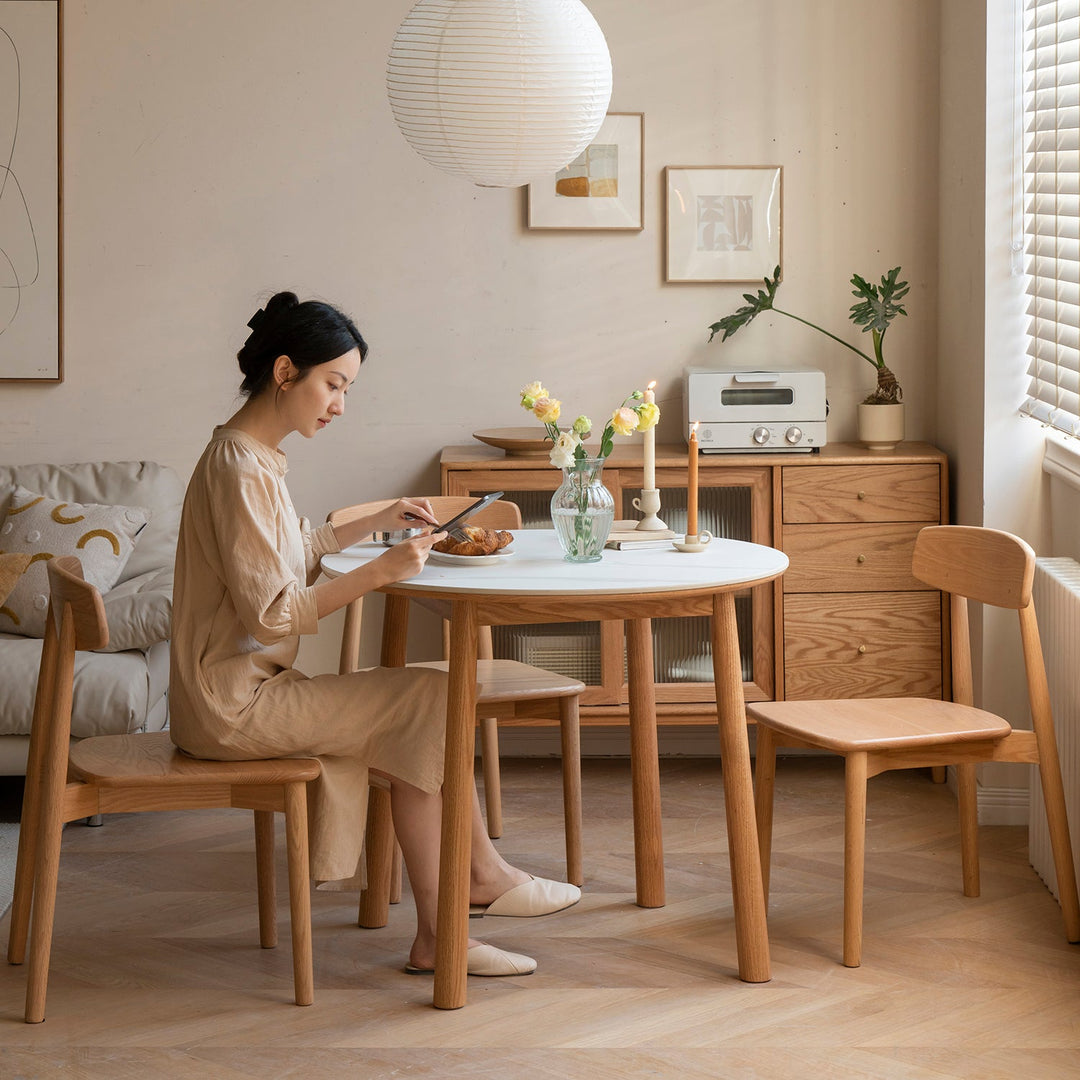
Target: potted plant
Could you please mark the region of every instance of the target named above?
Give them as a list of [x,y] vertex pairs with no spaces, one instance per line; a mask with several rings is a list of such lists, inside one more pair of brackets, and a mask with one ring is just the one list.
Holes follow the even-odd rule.
[[895,267],[882,277],[879,285],[872,284],[857,274],[852,276],[853,294],[859,301],[850,308],[849,319],[872,335],[874,356],[870,355],[810,321],[776,307],[774,302],[780,281],[780,267],[776,266],[773,277],[764,279],[764,287],[755,294],[743,294],[747,304],[710,326],[710,341],[720,332],[722,342],[752,321],[760,313],[769,310],[796,320],[818,331],[854,352],[876,368],[877,374],[876,388],[859,406],[859,439],[872,450],[890,449],[903,438],[903,415],[902,390],[896,377],[883,359],[883,341],[889,325],[896,316],[907,314],[901,302],[909,290],[908,282],[899,280],[900,266]]

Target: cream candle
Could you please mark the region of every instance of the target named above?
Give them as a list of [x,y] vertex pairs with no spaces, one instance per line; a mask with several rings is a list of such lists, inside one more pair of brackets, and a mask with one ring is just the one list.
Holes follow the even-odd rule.
[[687,518],[686,535],[697,537],[698,533],[698,458],[699,446],[697,431],[699,422],[695,421],[692,425],[688,447],[687,490]]
[[[643,433],[644,445],[644,471],[643,490],[654,490],[656,486],[655,477],[655,425]],[[657,381],[652,380],[644,392],[644,403],[655,404],[655,396],[654,389]]]

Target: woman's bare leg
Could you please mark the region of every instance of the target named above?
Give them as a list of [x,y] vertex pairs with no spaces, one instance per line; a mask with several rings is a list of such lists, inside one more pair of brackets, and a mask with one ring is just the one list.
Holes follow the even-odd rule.
[[[410,952],[409,964],[423,968],[434,967],[439,875],[439,857],[441,837],[442,793],[428,793],[408,783],[391,777],[391,806],[394,825],[405,861],[417,910],[417,933]],[[529,880],[529,874],[508,864],[493,846],[484,826],[474,783],[473,788],[472,851],[470,871],[470,903],[489,903],[508,890]],[[469,945],[478,944],[470,938]]]

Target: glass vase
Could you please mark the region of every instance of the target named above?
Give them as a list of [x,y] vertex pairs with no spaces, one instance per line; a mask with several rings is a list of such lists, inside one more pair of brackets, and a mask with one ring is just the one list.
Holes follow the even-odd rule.
[[602,483],[603,457],[578,459],[563,470],[563,482],[553,495],[550,504],[553,524],[567,561],[588,563],[600,560],[614,521],[615,512],[613,496]]

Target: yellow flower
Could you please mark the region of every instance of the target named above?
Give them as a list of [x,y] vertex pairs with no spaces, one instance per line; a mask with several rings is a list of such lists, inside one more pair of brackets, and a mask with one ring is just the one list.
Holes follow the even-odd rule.
[[646,402],[636,408],[638,419],[638,429],[642,431],[648,430],[655,426],[659,419],[660,415],[660,408],[654,403]]
[[522,388],[521,395],[521,403],[524,408],[532,410],[537,399],[548,397],[548,391],[545,389],[540,381],[533,381]]
[[617,433],[626,436],[630,435],[638,428],[638,416],[634,409],[627,407],[621,407],[613,412],[611,424]]
[[546,424],[558,422],[561,410],[561,403],[557,400],[544,395],[536,398],[532,410],[537,419]]

